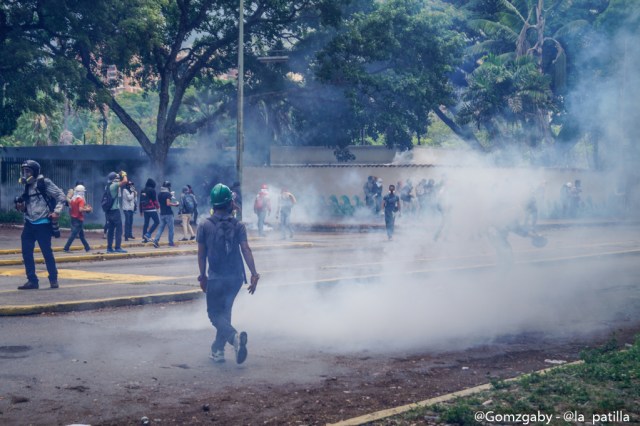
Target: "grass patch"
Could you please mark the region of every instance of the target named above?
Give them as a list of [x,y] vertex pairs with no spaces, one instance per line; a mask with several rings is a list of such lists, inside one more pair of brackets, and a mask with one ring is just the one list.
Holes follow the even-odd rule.
[[[640,336],[636,336],[635,344],[621,351],[616,341],[612,340],[601,347],[581,352],[581,358],[585,363],[556,368],[545,374],[534,373],[513,381],[492,381],[492,389],[445,403],[415,409],[406,413],[371,423],[377,425],[447,424],[456,425],[523,424],[548,424],[552,425],[586,423],[603,423],[620,424],[640,422]],[[476,413],[493,416],[491,420],[477,420]],[[523,416],[519,419],[500,417],[506,415]],[[540,413],[552,417],[547,419],[536,418]],[[565,420],[565,412],[573,418]]]

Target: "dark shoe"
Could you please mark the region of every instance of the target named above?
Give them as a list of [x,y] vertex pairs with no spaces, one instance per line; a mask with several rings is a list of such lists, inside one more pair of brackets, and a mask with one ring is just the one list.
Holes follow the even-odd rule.
[[26,283],[21,286],[20,286],[16,289],[23,290],[37,289],[39,288],[39,284],[35,282],[29,281],[26,282]]
[[157,241],[153,241],[153,245],[155,248],[159,248],[159,245]]
[[183,238],[178,241],[189,241],[187,238]]
[[142,237],[142,242],[144,243],[148,243],[149,241],[149,239],[145,236]]
[[175,247],[177,246],[173,243],[169,243],[168,246],[171,247]]
[[106,250],[106,253],[111,254],[111,253],[115,253],[115,251],[113,249],[109,248]]
[[242,364],[246,360],[248,353],[246,346],[247,342],[247,337],[248,337],[246,332],[240,332],[235,335],[233,344],[236,356],[236,360],[237,364]]
[[135,237],[131,236],[128,238],[131,240],[135,240]]
[[128,238],[125,238],[125,242],[128,241]]
[[57,280],[53,280],[55,281],[50,281],[50,287],[53,289],[57,289],[59,288],[59,284],[58,284]]
[[196,237],[195,236],[191,236],[190,239],[191,240],[195,240]]
[[224,351],[220,350],[213,352],[210,354],[210,358],[216,363],[224,363],[225,361],[224,355]]
[[66,253],[70,253],[70,249],[66,248],[65,248],[62,250]]
[[91,248],[90,247],[86,247],[85,250],[87,253],[91,251]]
[[129,252],[121,248],[119,248],[114,251],[117,253],[127,253]]

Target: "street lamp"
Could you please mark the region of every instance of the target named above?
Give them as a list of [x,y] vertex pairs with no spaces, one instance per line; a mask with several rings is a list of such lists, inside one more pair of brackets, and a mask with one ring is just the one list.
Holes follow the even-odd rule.
[[[238,105],[237,116],[237,134],[236,157],[236,170],[237,180],[239,184],[240,191],[242,192],[243,177],[243,172],[242,168],[244,144],[243,121],[243,89],[244,67],[243,49],[244,43],[244,20],[243,16],[244,2],[243,0],[239,0],[239,19],[238,28],[239,32],[238,41],[238,78],[237,101]],[[238,219],[242,221],[242,206],[240,206],[240,210],[238,212]]]

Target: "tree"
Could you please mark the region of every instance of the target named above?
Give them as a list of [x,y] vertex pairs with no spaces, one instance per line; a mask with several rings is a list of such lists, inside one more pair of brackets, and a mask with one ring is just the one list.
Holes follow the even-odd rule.
[[[413,135],[424,135],[429,127],[429,111],[439,111],[442,105],[451,105],[454,100],[453,91],[448,79],[461,55],[463,44],[463,38],[451,28],[451,17],[456,15],[454,9],[441,3],[416,0],[394,0],[376,3],[372,13],[356,13],[341,32],[318,54],[315,71],[319,81],[341,91],[345,102],[337,105],[330,117],[339,115],[339,119],[331,123],[334,130],[338,128],[344,137],[335,139],[336,146],[344,146],[365,137],[383,136],[387,146],[403,149],[411,149]],[[330,100],[337,97],[335,92],[328,92]]]
[[[197,88],[197,82],[215,78],[229,72],[235,67],[238,49],[237,0],[98,0],[91,2],[73,0],[63,3],[52,0],[31,1],[24,8],[33,18],[32,25],[22,29],[22,39],[35,39],[51,61],[58,61],[68,68],[67,91],[80,106],[94,107],[106,105],[131,132],[150,158],[155,169],[163,173],[169,148],[179,136],[194,134],[231,110],[234,102],[228,98],[214,109],[200,109],[200,114],[179,116],[188,109],[185,103],[191,88]],[[286,37],[293,37],[305,31],[310,17],[337,18],[336,0],[289,0],[277,1],[245,1],[245,46],[248,56],[255,55]],[[121,104],[110,89],[110,84],[105,77],[107,64],[115,64],[123,74],[135,78],[143,88],[157,92],[158,97],[157,122],[153,132],[146,131]]]

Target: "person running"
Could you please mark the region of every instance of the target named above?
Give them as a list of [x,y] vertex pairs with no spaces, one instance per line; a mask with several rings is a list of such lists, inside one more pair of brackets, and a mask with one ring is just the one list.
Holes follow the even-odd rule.
[[211,346],[211,357],[215,363],[225,362],[224,351],[226,343],[233,345],[236,361],[239,365],[247,359],[247,332],[238,332],[231,324],[231,317],[234,300],[246,279],[243,257],[251,273],[250,284],[247,292],[254,294],[260,276],[257,272],[251,250],[248,244],[246,226],[233,217],[232,191],[224,184],[216,184],[210,192],[210,202],[213,208],[213,215],[202,222],[197,231],[199,283],[206,296],[208,317],[217,331],[215,339]]
[[92,211],[92,207],[86,203],[85,197],[86,189],[83,185],[77,185],[74,189],[74,193],[70,201],[71,232],[63,250],[68,253],[72,244],[76,237],[78,237],[83,245],[86,252],[91,250],[89,245],[85,237],[83,228],[84,220],[84,213],[88,213]]
[[59,288],[58,279],[58,272],[51,244],[51,239],[54,234],[58,219],[66,201],[65,193],[49,179],[40,174],[40,165],[36,161],[28,160],[21,164],[21,175],[19,182],[24,185],[24,193],[15,199],[15,206],[17,210],[23,213],[25,221],[21,237],[22,256],[28,281],[17,289],[22,290],[39,289],[39,280],[36,273],[34,254],[35,244],[37,242],[44,257],[51,289]]
[[160,207],[160,225],[152,245],[157,249],[159,246],[159,241],[166,225],[168,228],[168,238],[170,247],[175,247],[174,238],[174,214],[172,208],[178,206],[178,202],[174,200],[174,194],[171,190],[171,181],[166,181],[162,184],[158,200]]
[[389,193],[383,197],[383,203],[382,207],[384,211],[385,222],[388,239],[392,240],[394,231],[395,221],[395,213],[397,212],[401,215],[400,199],[395,193],[395,187],[393,184],[389,186]]
[[[140,215],[144,215],[144,220],[142,234],[143,235],[142,239],[145,244],[151,240],[151,236],[158,226],[159,222],[158,210],[160,206],[157,199],[156,187],[156,183],[153,179],[149,178],[146,182],[144,189],[140,192],[140,200],[139,205]],[[149,222],[153,220],[153,223],[149,229]]]

